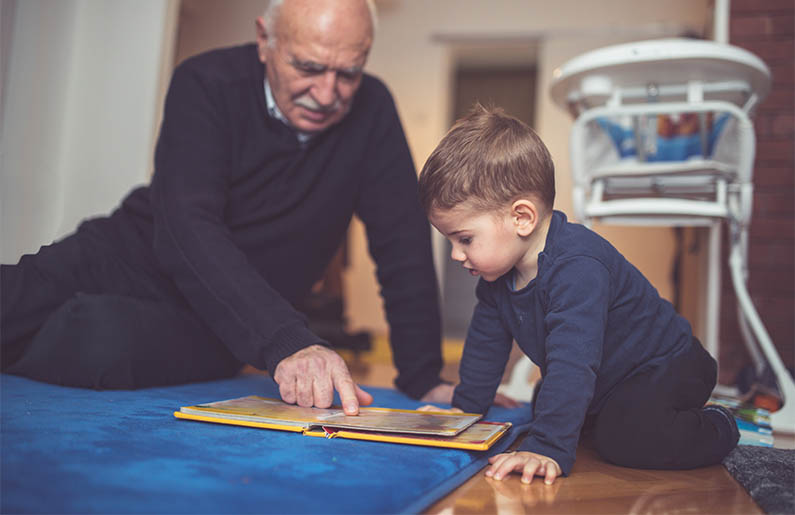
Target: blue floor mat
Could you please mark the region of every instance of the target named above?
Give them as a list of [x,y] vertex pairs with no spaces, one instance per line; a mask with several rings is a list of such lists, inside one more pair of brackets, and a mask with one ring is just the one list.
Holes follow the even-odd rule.
[[[279,396],[275,383],[267,376],[249,375],[221,381],[130,391],[96,391],[50,385],[3,374],[0,378],[0,509],[3,513],[416,513],[426,508],[464,482],[486,464],[488,456],[504,451],[528,425],[532,414],[528,404],[516,410],[493,408],[484,419],[513,422],[516,426],[488,452],[478,452],[363,441],[314,438],[296,433],[177,420],[172,413],[181,406],[248,395]],[[415,409],[420,403],[390,389],[366,388],[375,398],[374,406]]]

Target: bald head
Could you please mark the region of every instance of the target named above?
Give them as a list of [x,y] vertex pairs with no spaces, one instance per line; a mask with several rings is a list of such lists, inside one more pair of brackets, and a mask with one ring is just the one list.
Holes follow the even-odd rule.
[[[320,29],[331,30],[335,24],[339,25],[348,20],[348,28],[353,29],[360,37],[367,38],[371,43],[377,26],[377,15],[373,0],[271,0],[263,15],[263,19],[266,29],[270,35],[268,44],[275,46],[278,34],[283,31],[288,35],[297,28],[314,25]],[[282,26],[278,26],[280,22],[284,22]]]

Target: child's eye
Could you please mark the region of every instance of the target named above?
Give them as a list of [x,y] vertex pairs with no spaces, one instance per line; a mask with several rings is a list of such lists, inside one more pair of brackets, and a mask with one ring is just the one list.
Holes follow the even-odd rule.
[[471,243],[472,239],[471,237],[463,237],[459,238],[459,243],[463,245],[468,245]]

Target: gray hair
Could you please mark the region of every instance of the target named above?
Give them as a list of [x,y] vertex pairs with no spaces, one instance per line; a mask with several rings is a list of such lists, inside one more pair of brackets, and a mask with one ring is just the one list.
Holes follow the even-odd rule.
[[[268,35],[268,46],[274,47],[276,41],[276,33],[275,29],[276,25],[276,20],[279,14],[280,9],[285,0],[270,0],[264,12],[263,16],[265,25]],[[374,33],[377,27],[378,23],[377,11],[373,0],[365,0],[370,13],[372,26]]]

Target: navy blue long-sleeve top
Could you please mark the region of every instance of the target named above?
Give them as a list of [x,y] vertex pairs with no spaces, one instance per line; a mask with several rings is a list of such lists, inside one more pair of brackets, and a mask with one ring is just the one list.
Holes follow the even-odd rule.
[[676,313],[672,305],[661,297],[648,280],[607,241],[582,225],[569,223],[562,212],[554,211],[543,251],[538,255],[538,275],[524,288],[514,292],[511,272],[491,283],[481,279],[476,288],[478,300],[466,340],[460,370],[461,382],[455,389],[453,405],[466,411],[484,413],[491,404],[508,358],[513,340],[541,370],[542,382],[534,405],[534,418],[529,434],[517,449],[536,453],[555,459],[567,476],[573,465],[579,436],[586,414],[597,413],[614,386],[640,369],[671,358],[692,344],[690,323]]
[[326,343],[307,329],[306,319],[291,307],[309,292],[340,245],[352,216],[357,213],[366,226],[369,250],[375,261],[386,311],[395,363],[399,372],[395,385],[417,398],[440,382],[441,356],[438,297],[430,247],[430,229],[416,198],[416,173],[392,97],[383,83],[366,74],[345,119],[301,145],[292,129],[268,114],[264,91],[265,71],[253,44],[213,51],[188,59],[176,68],[169,88],[155,158],[155,169],[151,185],[134,191],[125,201],[118,215],[130,220],[151,244],[151,258],[156,268],[176,286],[176,290],[241,361],[273,372],[280,360],[307,346]]

